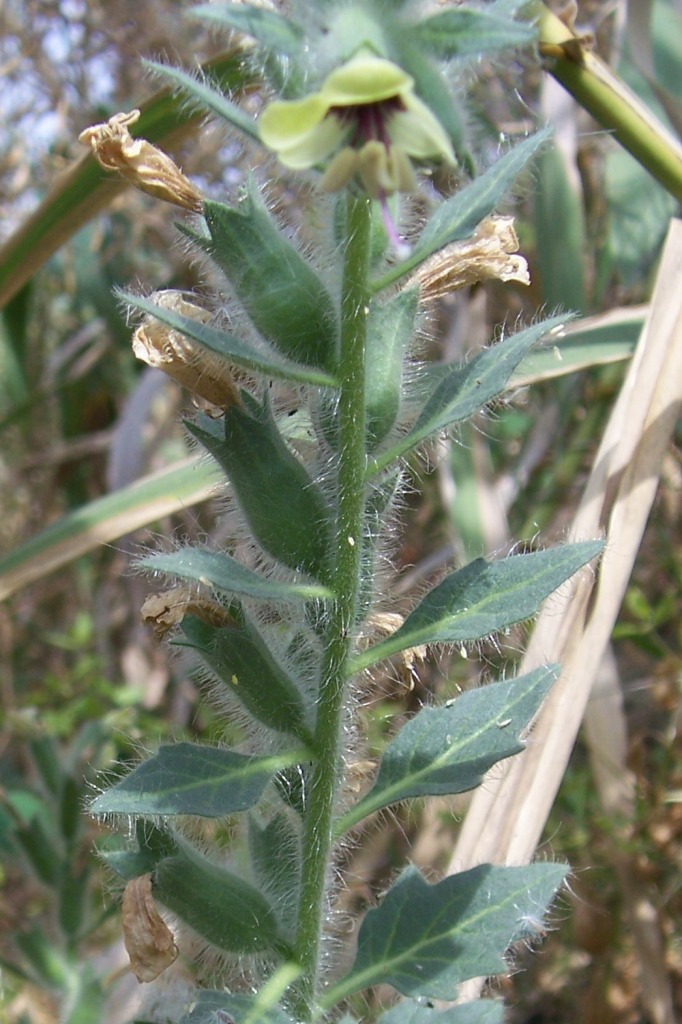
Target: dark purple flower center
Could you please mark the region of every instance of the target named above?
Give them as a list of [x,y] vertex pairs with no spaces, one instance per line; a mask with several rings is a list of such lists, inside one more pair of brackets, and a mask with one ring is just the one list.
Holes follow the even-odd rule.
[[352,130],[348,144],[355,148],[360,148],[369,141],[379,141],[389,148],[390,140],[387,128],[388,121],[393,114],[406,109],[405,105],[401,97],[395,96],[384,100],[371,103],[330,107],[329,114],[335,115],[342,125]]

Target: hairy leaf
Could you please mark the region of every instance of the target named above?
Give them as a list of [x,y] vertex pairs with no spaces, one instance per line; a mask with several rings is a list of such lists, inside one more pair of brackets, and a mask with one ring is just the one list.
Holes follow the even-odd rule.
[[262,373],[268,377],[322,386],[336,386],[335,378],[315,368],[277,359],[264,350],[259,350],[230,333],[164,308],[149,300],[120,290],[119,296],[125,303],[151,316],[191,338],[210,351],[227,358],[236,365],[253,372]]
[[430,436],[470,417],[503,392],[509,379],[530,349],[546,334],[566,323],[566,317],[555,317],[519,332],[481,352],[468,362],[454,367],[442,378],[425,404],[417,421],[404,437],[370,465],[370,472],[375,472],[418,445]]
[[272,579],[239,563],[226,553],[187,546],[174,552],[149,554],[140,559],[137,564],[143,568],[172,575],[208,586],[227,594],[245,595],[265,601],[280,601],[320,599],[332,597],[328,588],[316,583],[294,582]]
[[414,28],[416,42],[432,54],[446,58],[476,56],[500,49],[527,45],[535,39],[537,32],[532,24],[511,19],[492,12],[461,7],[442,11],[416,24]]
[[366,363],[367,426],[368,448],[372,449],[385,438],[395,423],[400,405],[403,364],[406,349],[413,336],[419,296],[417,288],[399,292],[383,304],[375,298],[370,304],[368,323]]
[[160,862],[152,875],[153,895],[210,943],[228,951],[245,954],[268,951],[283,947],[278,931],[277,921],[271,906],[260,891],[237,876],[217,866],[195,851],[183,846],[177,854]]
[[304,32],[295,22],[261,6],[253,6],[249,3],[219,3],[202,4],[189,10],[190,16],[230,29],[238,31],[255,39],[264,46],[293,57],[299,56],[304,44]]
[[[258,130],[254,119],[226,97],[214,82],[209,73],[202,72],[201,77],[179,68],[146,59],[143,64],[158,77],[165,79],[175,88],[179,87],[203,108],[222,118],[241,131],[255,140],[259,140]],[[195,13],[198,8],[194,8],[190,13]]]
[[482,999],[467,1003],[449,1007],[444,1010],[408,1000],[402,1000],[388,1011],[379,1017],[377,1024],[503,1024],[504,1012],[504,1004],[502,1000]]
[[283,564],[296,571],[303,570],[315,578],[322,579],[326,576],[330,536],[330,510],[323,492],[311,478],[306,468],[286,444],[273,418],[266,397],[262,405],[245,395],[245,408],[230,407],[224,415],[224,440],[194,425],[189,425],[191,431],[221,465],[229,478],[254,538],[263,549]]
[[215,626],[190,615],[183,620],[182,629],[186,639],[185,643],[200,653],[222,682],[232,698],[240,702],[256,720],[273,729],[296,736],[305,743],[311,743],[311,737],[305,721],[305,709],[302,694],[296,683],[271,651],[260,633],[238,607],[231,606],[230,611],[234,621],[233,625]]
[[353,671],[357,672],[380,660],[411,647],[436,643],[460,643],[483,638],[532,616],[538,609],[542,601],[603,549],[603,541],[589,541],[521,555],[514,555],[496,562],[478,558],[450,576],[428,593],[396,632],[385,640],[356,655],[352,664]]
[[487,685],[467,692],[442,707],[425,707],[403,727],[384,752],[376,781],[370,792],[341,818],[337,831],[345,830],[379,808],[413,797],[454,794],[469,790],[479,785],[486,771],[494,764],[521,751],[524,746],[519,737],[537,711],[544,697],[559,674],[558,666],[547,666],[515,679]]
[[251,321],[262,336],[285,357],[310,366],[332,371],[337,361],[338,327],[334,302],[316,272],[278,228],[259,195],[255,184],[251,181],[248,193],[236,208],[212,201],[204,203],[204,214],[211,238],[190,234],[197,245],[209,254],[227,276]]
[[188,743],[160,746],[158,753],[140,765],[115,785],[95,799],[89,808],[93,814],[122,814],[156,816],[191,815],[219,817],[247,809],[258,801],[265,787],[277,770],[295,760],[294,756],[253,757],[218,748]]
[[188,1013],[181,1018],[179,1024],[242,1024],[294,1024],[293,1020],[282,1010],[277,1007],[264,1008],[258,1004],[258,997],[230,994],[225,991],[207,990],[198,990]]
[[551,130],[546,128],[518,143],[508,152],[495,161],[490,168],[439,206],[428,222],[412,254],[404,261],[398,264],[373,284],[373,291],[378,292],[414,269],[435,252],[454,242],[471,236],[480,222],[495,210],[518,175],[551,136]]
[[435,885],[430,886],[416,869],[409,868],[389,890],[379,907],[368,912],[360,929],[357,954],[352,970],[324,997],[324,1005],[328,1006],[356,991],[380,984],[390,984],[404,994],[449,1000],[457,998],[457,985],[470,978],[495,975],[505,970],[504,953],[512,942],[536,932],[546,908],[562,883],[567,869],[561,864],[538,863],[522,867],[499,867],[486,864],[447,878]]

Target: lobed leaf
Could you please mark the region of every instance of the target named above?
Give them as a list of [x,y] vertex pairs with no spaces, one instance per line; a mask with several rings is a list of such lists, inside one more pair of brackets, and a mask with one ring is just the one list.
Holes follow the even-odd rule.
[[184,742],[161,746],[157,754],[141,764],[128,775],[93,801],[89,808],[93,815],[116,814],[156,816],[194,815],[211,818],[220,817],[247,809],[258,801],[271,778],[279,769],[300,759],[301,753],[266,757],[246,756],[229,750]]
[[428,593],[396,632],[385,640],[356,655],[352,663],[352,672],[358,672],[381,660],[408,648],[432,643],[460,643],[483,638],[532,616],[538,609],[542,601],[603,549],[603,541],[589,541],[521,555],[514,555],[496,562],[478,558],[450,576]]
[[340,818],[337,828],[338,835],[380,808],[409,798],[460,793],[476,788],[491,765],[521,751],[525,747],[519,736],[537,712],[544,697],[559,674],[558,666],[547,666],[515,679],[491,684],[467,692],[442,707],[425,707],[401,729],[385,750],[374,786],[366,796]]
[[327,1007],[357,991],[380,984],[389,984],[405,995],[450,1000],[456,999],[458,985],[470,978],[495,975],[505,971],[504,953],[512,942],[538,931],[538,923],[563,880],[567,869],[561,864],[538,863],[521,867],[501,867],[485,864],[447,878],[431,886],[415,868],[408,869],[389,890],[379,907],[368,912],[360,929],[356,959],[350,972],[328,991],[322,1002]]

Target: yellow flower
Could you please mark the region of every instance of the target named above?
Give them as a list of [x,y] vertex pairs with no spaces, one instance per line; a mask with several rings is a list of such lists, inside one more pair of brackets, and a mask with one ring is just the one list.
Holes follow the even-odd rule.
[[357,174],[371,198],[383,200],[394,192],[412,192],[417,184],[411,160],[440,159],[455,164],[455,156],[446,132],[427,106],[414,94],[414,79],[391,61],[369,54],[360,54],[328,75],[320,91],[301,100],[272,102],[264,109],[259,122],[260,136],[265,145],[274,150],[283,164],[294,169],[313,167],[330,159],[321,186],[331,192],[341,189]]

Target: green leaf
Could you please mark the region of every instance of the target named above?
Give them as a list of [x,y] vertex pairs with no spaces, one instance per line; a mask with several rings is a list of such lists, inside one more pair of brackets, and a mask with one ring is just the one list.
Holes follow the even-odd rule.
[[136,826],[136,837],[138,849],[104,849],[99,851],[102,860],[126,882],[145,874],[152,872],[161,859],[174,855],[178,850],[177,842],[169,832],[152,824],[149,820],[138,819]]
[[86,963],[79,972],[77,977],[71,985],[65,1013],[62,1018],[64,1024],[95,1024],[105,1019],[105,1013],[108,1003],[108,995],[99,977],[94,976],[94,968]]
[[256,880],[263,891],[271,900],[276,909],[283,931],[293,937],[297,922],[297,902],[299,893],[302,855],[300,833],[291,817],[282,813],[274,815],[263,828],[251,816],[249,822],[249,848],[250,860]]
[[384,526],[399,489],[402,477],[400,470],[395,468],[374,482],[368,492],[365,508],[365,524],[363,540],[363,552],[360,570],[360,587],[358,597],[358,621],[363,621],[372,608],[375,597],[376,575],[375,563],[378,544],[384,534]]
[[296,757],[290,754],[268,757],[255,757],[239,754],[229,750],[187,743],[160,746],[158,753],[137,767],[128,775],[94,800],[89,809],[93,815],[116,814],[158,816],[191,815],[214,818],[245,810],[257,802],[270,779],[280,768],[295,761]]
[[624,309],[612,322],[609,314],[602,323],[599,316],[596,324],[590,319],[571,326],[564,337],[557,339],[555,343],[532,352],[525,357],[509,381],[510,389],[550,379],[593,367],[626,360],[632,355],[642,329],[644,318],[641,308]]
[[155,897],[206,940],[221,949],[235,953],[248,954],[283,949],[275,915],[269,903],[260,891],[237,876],[219,867],[189,847],[182,847],[177,854],[160,862],[152,875],[152,890]]
[[544,599],[603,550],[603,541],[589,541],[521,555],[516,555],[494,562],[478,558],[450,576],[428,593],[396,632],[385,640],[356,655],[352,664],[352,672],[357,673],[378,661],[415,646],[438,643],[460,643],[483,638],[534,615]]
[[583,276],[586,249],[584,217],[581,199],[569,180],[563,156],[556,147],[548,147],[539,154],[536,165],[537,184],[533,196],[537,274],[544,306],[551,309],[562,308],[581,313],[585,308],[585,296]]
[[259,600],[273,602],[297,600],[325,599],[333,596],[329,589],[317,583],[291,582],[269,578],[243,565],[224,552],[191,547],[186,547],[173,552],[146,555],[136,563],[140,568],[165,573],[206,585],[226,594],[248,595]]
[[551,129],[545,128],[524,140],[498,159],[488,170],[439,206],[428,222],[412,254],[371,285],[374,293],[378,292],[415,269],[431,255],[447,245],[471,236],[480,222],[497,208],[515,179],[551,136]]
[[521,751],[525,747],[519,737],[537,711],[544,697],[559,674],[558,666],[548,666],[512,680],[490,684],[467,692],[442,707],[425,707],[403,727],[384,752],[375,784],[369,793],[339,819],[337,830],[339,835],[378,809],[409,798],[460,793],[476,788],[491,765]]
[[120,290],[118,294],[120,299],[130,306],[152,316],[159,321],[191,338],[210,351],[230,360],[236,365],[253,372],[276,378],[321,386],[336,386],[336,381],[334,377],[313,368],[279,360],[241,340],[234,335],[159,306],[150,300]]
[[142,64],[157,76],[168,80],[174,88],[180,88],[192,98],[203,109],[207,109],[256,141],[260,141],[256,123],[251,116],[230,100],[213,84],[209,74],[205,74],[201,77],[179,68],[149,60],[143,60]]
[[305,723],[305,710],[302,695],[297,685],[270,650],[258,631],[238,607],[232,606],[230,610],[234,620],[234,626],[215,627],[190,615],[183,620],[182,627],[187,645],[200,652],[206,662],[218,676],[228,693],[228,699],[240,702],[255,719],[272,729],[294,735],[309,745],[312,741],[311,734]]
[[210,234],[210,239],[193,234],[189,235],[200,248],[207,252],[227,276],[252,323],[263,337],[284,356],[299,363],[332,372],[337,363],[338,325],[335,304],[316,272],[278,228],[261,199],[255,184],[251,180],[247,194],[236,209],[211,200],[204,203],[204,215]]
[[253,38],[262,45],[279,53],[294,57],[300,56],[306,38],[301,27],[291,20],[262,7],[255,7],[247,3],[212,3],[200,5],[189,10],[190,16],[240,32]]
[[372,300],[369,311],[365,370],[366,382],[366,414],[368,450],[372,449],[384,439],[394,425],[399,412],[404,353],[413,336],[415,320],[418,310],[419,288],[402,290],[382,304],[376,299]]
[[14,837],[16,841],[38,879],[46,886],[52,888],[58,885],[62,865],[56,838],[49,832],[40,817],[36,816],[25,825],[16,826]]
[[[233,995],[223,991],[204,991],[198,990],[189,1012],[181,1018],[179,1024],[228,1024],[232,1021],[236,1024],[294,1024],[293,1020],[284,1011],[277,1007],[271,1007],[264,1009],[259,1006],[257,997],[242,995]],[[215,1011],[223,1011],[225,1016],[221,1019]]]
[[263,549],[283,564],[296,571],[302,570],[319,580],[326,576],[331,534],[330,509],[323,493],[285,442],[272,416],[266,395],[262,405],[244,395],[245,409],[231,406],[224,415],[224,441],[195,425],[187,425],[194,435],[220,464],[229,478],[254,538]]
[[72,970],[65,957],[51,938],[46,935],[39,927],[34,925],[30,929],[17,931],[13,938],[14,943],[25,959],[35,977],[43,988],[66,991],[72,979]]
[[441,58],[474,57],[500,49],[524,46],[534,41],[537,35],[535,27],[527,22],[517,21],[490,12],[459,7],[455,9],[443,11],[414,25],[415,41],[430,53]]
[[82,931],[87,920],[87,903],[90,894],[89,889],[90,870],[87,864],[81,868],[77,868],[75,861],[73,865],[65,864],[59,881],[58,892],[58,915],[59,925],[64,935],[71,939],[75,938]]
[[449,1007],[444,1010],[403,999],[388,1011],[379,1017],[377,1024],[503,1024],[504,1014],[504,1004],[502,1000],[482,999],[467,1003]]
[[325,994],[322,1005],[327,1008],[356,991],[380,984],[389,984],[405,995],[451,1000],[456,998],[458,985],[469,978],[492,976],[507,970],[503,954],[512,942],[538,932],[538,922],[562,882],[566,872],[565,866],[548,863],[536,863],[522,867],[501,867],[483,865],[447,878],[435,885],[430,886],[416,869],[409,868],[388,892],[379,907],[368,912],[360,929],[357,955],[352,971]]
[[519,332],[481,352],[468,362],[451,368],[438,384],[426,402],[414,426],[388,451],[376,458],[367,469],[371,473],[381,469],[434,434],[470,417],[503,392],[509,379],[531,347],[547,334],[566,322],[566,317],[555,317]]

